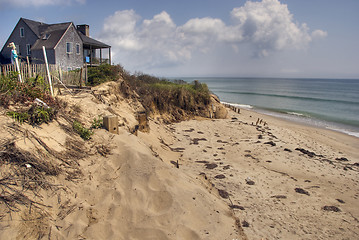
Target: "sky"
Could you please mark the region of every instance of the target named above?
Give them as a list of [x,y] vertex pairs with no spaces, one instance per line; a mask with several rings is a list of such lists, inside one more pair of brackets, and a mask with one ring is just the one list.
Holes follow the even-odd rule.
[[162,77],[287,77],[314,78],[359,78],[359,0],[180,0],[101,0],[0,0],[0,47],[4,44],[18,21],[21,17],[46,23],[71,22],[75,24],[90,24],[90,36],[112,46],[113,64],[120,64],[131,73],[142,72]]

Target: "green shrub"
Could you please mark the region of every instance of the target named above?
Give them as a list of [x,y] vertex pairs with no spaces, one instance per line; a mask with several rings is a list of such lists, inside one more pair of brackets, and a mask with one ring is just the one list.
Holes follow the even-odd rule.
[[82,124],[77,121],[74,121],[73,124],[73,128],[80,136],[82,138],[85,140],[89,140],[93,134],[93,132],[89,129],[86,128],[82,126]]
[[109,81],[117,81],[119,78],[121,73],[124,72],[123,68],[119,65],[102,64],[102,65],[95,67],[89,67],[88,70],[88,82],[87,84],[91,86],[95,86]]
[[37,98],[45,102],[52,107],[57,104],[56,103],[55,99],[49,94],[48,90],[48,86],[44,80],[41,76],[37,76],[36,78],[24,79],[24,83],[20,83],[17,78],[18,74],[14,72],[6,76],[0,76],[0,95],[1,93],[0,102],[1,106],[8,107],[10,102],[17,103],[25,103],[33,101]]
[[47,108],[33,105],[29,110],[28,112],[29,114],[29,123],[33,125],[39,125],[43,123],[48,123],[54,119],[56,114],[53,108]]
[[29,117],[29,116],[27,112],[23,112],[9,111],[11,112],[7,112],[7,115],[11,117],[17,121],[21,124],[27,121],[28,121]]
[[29,124],[34,125],[40,125],[43,123],[48,123],[54,119],[56,114],[53,108],[45,108],[40,106],[34,105],[32,105],[29,110],[16,112],[17,111],[11,111],[7,112],[7,115],[13,118],[20,123],[28,122]]
[[91,129],[99,129],[103,127],[103,120],[101,116],[98,116],[97,120],[95,117],[93,120],[91,127]]
[[18,77],[18,73],[16,72],[12,72],[7,76],[0,75],[0,92],[4,93],[5,92],[11,91],[16,88],[19,82]]
[[177,80],[171,81],[167,79],[159,78],[145,74],[139,73],[131,76],[127,75],[123,75],[125,80],[131,88],[139,94],[141,102],[147,111],[154,111],[153,106],[162,113],[166,112],[172,114],[175,118],[179,120],[186,114],[193,115],[203,114],[204,115],[205,109],[210,101],[210,93],[206,84],[202,84],[197,81],[192,83],[188,83],[182,80]]

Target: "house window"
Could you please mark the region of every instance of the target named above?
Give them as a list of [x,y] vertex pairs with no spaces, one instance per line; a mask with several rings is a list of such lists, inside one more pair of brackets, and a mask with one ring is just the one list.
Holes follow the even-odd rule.
[[22,26],[20,29],[20,37],[24,37],[25,36],[24,32],[24,28]]
[[77,43],[76,46],[76,54],[78,54],[79,56],[80,52],[80,44]]
[[73,51],[73,43],[71,42],[67,42],[66,45],[66,53],[71,54]]
[[27,55],[31,55],[31,46],[32,45],[28,44],[26,46],[26,51]]

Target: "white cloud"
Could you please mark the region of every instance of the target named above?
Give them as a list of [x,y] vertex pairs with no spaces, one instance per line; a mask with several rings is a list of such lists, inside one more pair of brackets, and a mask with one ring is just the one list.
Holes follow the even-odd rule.
[[305,49],[313,39],[326,37],[327,33],[322,30],[316,30],[310,34],[309,27],[304,23],[300,24],[294,21],[293,16],[288,9],[287,5],[281,3],[277,0],[263,0],[259,2],[247,1],[242,7],[234,8],[230,13],[233,20],[232,24],[227,24],[221,19],[208,17],[189,19],[183,26],[177,26],[168,13],[164,11],[150,19],[143,19],[132,10],[118,11],[105,19],[102,34],[101,40],[112,45],[116,56],[115,61],[123,63],[131,60],[131,65],[137,68],[160,66],[183,63],[191,59],[195,55],[209,53],[215,49],[226,48],[232,49],[231,54],[241,54],[241,46],[250,46],[254,56],[265,57],[270,55],[274,52],[290,49]]
[[293,21],[293,16],[289,11],[286,4],[281,4],[278,0],[264,0],[261,2],[248,2],[242,7],[232,9],[231,15],[242,31],[244,40],[253,43],[256,49],[258,55],[263,55],[262,53],[266,52],[265,56],[268,52],[292,48],[299,49],[306,47],[311,40],[311,36],[308,32],[308,28],[305,23],[300,25]]
[[136,14],[133,10],[126,10],[122,11],[118,11],[105,19],[103,30],[103,34],[101,36],[102,39],[106,39],[106,41],[112,44],[115,49],[135,50],[137,51],[142,49],[141,44],[138,40],[136,34],[136,25],[139,19],[140,21],[140,16]]
[[101,40],[107,42],[112,45],[115,53],[117,52],[122,53],[122,57],[129,57],[132,59],[136,59],[136,64],[140,66],[144,65],[159,66],[165,64],[171,64],[183,61],[191,57],[191,53],[186,45],[181,43],[181,34],[177,31],[177,27],[168,13],[164,11],[150,19],[146,19],[141,21],[141,17],[136,14],[133,10],[116,11],[115,14],[106,18],[101,36]]
[[327,37],[328,33],[326,31],[320,30],[317,30],[313,31],[311,35],[314,40],[317,39],[319,39]]
[[199,18],[191,19],[182,26],[182,31],[183,31],[190,34],[192,34],[190,33],[197,34],[218,35],[222,30],[222,29],[226,27],[224,22],[222,21],[223,20],[206,17],[201,19]]
[[241,30],[234,26],[227,26],[221,19],[213,18],[205,17],[207,18],[199,18],[191,19],[182,26],[178,27],[178,31],[182,34],[184,41],[191,44],[194,49],[198,49],[202,50],[210,48],[219,43],[233,43],[240,42],[242,39]]
[[85,4],[86,2],[86,0],[0,0],[0,6],[7,6],[26,7],[33,6],[37,7],[55,5],[70,5],[76,3],[81,4]]

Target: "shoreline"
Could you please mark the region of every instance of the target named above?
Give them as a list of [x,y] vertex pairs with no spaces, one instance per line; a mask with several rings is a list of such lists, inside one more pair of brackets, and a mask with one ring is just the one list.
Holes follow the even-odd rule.
[[278,112],[269,110],[257,108],[250,105],[245,105],[233,103],[225,102],[221,102],[222,104],[232,106],[244,110],[251,111],[268,116],[274,117],[286,121],[291,122],[305,126],[322,129],[332,131],[357,138],[359,139],[359,128],[341,123],[331,122],[324,120],[318,119],[311,117],[306,117],[296,113],[291,114],[287,113]]
[[[267,114],[250,109],[250,110],[245,109],[241,109],[241,110],[249,113],[258,114],[258,116],[264,119],[267,119],[274,122],[279,125],[283,125],[283,128],[288,128],[293,129],[302,133],[306,133],[307,137],[313,138],[317,141],[321,141],[325,144],[337,145],[339,140],[340,144],[347,145],[352,147],[351,154],[353,154],[359,163],[359,152],[356,150],[359,146],[359,138],[355,136],[351,135],[338,131],[319,126],[317,126],[283,118]],[[317,137],[313,134],[317,134],[321,137]]]

